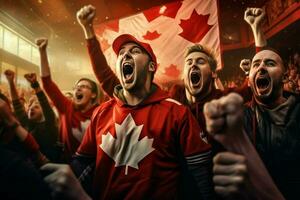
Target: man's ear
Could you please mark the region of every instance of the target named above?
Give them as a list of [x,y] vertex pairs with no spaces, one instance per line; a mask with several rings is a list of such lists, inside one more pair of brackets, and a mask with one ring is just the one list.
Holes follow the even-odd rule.
[[152,61],[150,61],[149,66],[149,71],[151,72],[155,72],[156,68],[155,63]]

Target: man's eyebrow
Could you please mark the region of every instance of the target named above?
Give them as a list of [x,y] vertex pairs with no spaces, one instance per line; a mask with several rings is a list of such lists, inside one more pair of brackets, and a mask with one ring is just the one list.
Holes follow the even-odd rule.
[[268,58],[269,59],[265,59],[264,62],[267,62],[271,61],[277,63],[274,59]]
[[138,48],[142,50],[143,52],[143,48],[140,46],[136,44],[137,45],[133,45],[131,49],[136,48]]
[[252,63],[262,62],[261,61],[261,59],[255,59],[257,60],[253,60]]
[[206,61],[207,59],[203,57],[198,57],[197,60],[202,60]]

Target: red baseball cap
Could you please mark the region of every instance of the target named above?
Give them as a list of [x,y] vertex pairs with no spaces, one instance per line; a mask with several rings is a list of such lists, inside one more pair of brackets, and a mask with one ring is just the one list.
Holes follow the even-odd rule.
[[137,44],[145,50],[151,58],[151,59],[155,64],[155,72],[157,68],[157,60],[155,55],[150,45],[147,43],[142,42],[138,40],[133,36],[129,34],[123,34],[119,36],[113,41],[112,47],[115,53],[118,55],[120,49],[122,45],[126,44],[127,43],[132,42]]

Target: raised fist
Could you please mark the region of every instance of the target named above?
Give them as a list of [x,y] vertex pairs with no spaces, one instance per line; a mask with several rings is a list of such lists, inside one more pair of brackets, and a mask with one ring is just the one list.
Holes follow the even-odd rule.
[[39,50],[45,50],[47,47],[48,43],[48,39],[44,38],[38,38],[38,40],[37,38],[35,42],[36,44],[39,48]]
[[244,20],[251,26],[256,26],[261,25],[262,22],[265,16],[265,9],[259,8],[247,8],[244,14]]
[[95,17],[96,13],[96,9],[92,5],[88,5],[83,7],[77,12],[76,16],[77,14],[77,20],[81,26],[85,27],[88,26],[92,25],[94,17]]
[[206,122],[206,127],[208,132],[219,142],[224,145],[229,142],[234,142],[236,137],[238,137],[238,134],[242,133],[243,129],[243,98],[239,95],[235,93],[230,93],[230,94],[219,99],[210,101],[204,105],[204,114]]
[[8,82],[11,83],[14,81],[15,76],[15,72],[11,70],[8,69],[7,71],[6,69],[4,73]]
[[248,75],[251,67],[251,59],[242,59],[240,63],[240,68],[244,71],[246,75]]
[[31,82],[31,84],[36,82],[37,80],[36,73],[28,73],[24,75],[24,77],[30,84]]
[[230,197],[238,195],[242,193],[244,188],[249,182],[248,175],[248,171],[245,156],[228,152],[219,152],[213,159],[213,176],[214,188],[217,194],[223,197]]

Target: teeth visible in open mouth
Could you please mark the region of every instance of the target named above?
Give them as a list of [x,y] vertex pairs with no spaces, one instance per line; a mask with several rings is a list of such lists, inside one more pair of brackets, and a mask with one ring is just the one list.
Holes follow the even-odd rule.
[[129,79],[133,73],[133,68],[131,64],[127,63],[126,62],[123,66],[123,74],[126,79]]
[[194,85],[199,84],[201,77],[200,73],[198,72],[192,72],[190,76],[192,84]]
[[76,98],[79,100],[81,100],[83,97],[83,95],[81,94],[76,94]]
[[260,89],[267,89],[270,83],[269,79],[267,78],[257,78],[256,83],[257,87]]

